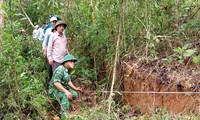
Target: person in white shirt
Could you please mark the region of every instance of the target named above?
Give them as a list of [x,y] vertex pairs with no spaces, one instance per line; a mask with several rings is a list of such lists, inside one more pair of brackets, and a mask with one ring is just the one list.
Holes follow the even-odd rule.
[[32,37],[37,40],[38,40],[38,36],[39,30],[38,32],[39,27],[40,26],[36,25],[34,30],[33,31]]
[[42,43],[43,56],[46,57],[47,55],[46,43],[50,36],[53,32],[52,31],[52,27],[56,25],[57,19],[56,17],[52,17],[50,18],[51,26],[53,26],[47,29],[45,35],[44,36],[43,45]]
[[39,41],[43,41],[44,37],[44,28],[46,25],[46,23],[42,23],[42,26],[37,30],[39,31],[38,36]]

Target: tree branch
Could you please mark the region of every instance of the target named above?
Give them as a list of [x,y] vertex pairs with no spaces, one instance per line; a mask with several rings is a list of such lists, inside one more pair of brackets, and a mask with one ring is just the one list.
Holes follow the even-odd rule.
[[21,4],[20,0],[18,0],[20,8],[21,8],[26,17],[33,28],[34,28],[34,26],[32,22],[26,13]]
[[120,2],[119,3],[119,16],[120,16],[119,20],[118,31],[117,42],[116,46],[115,57],[113,71],[113,77],[111,87],[110,94],[108,100],[109,104],[108,102],[108,114],[110,115],[111,106],[113,97],[113,90],[116,79],[117,64],[119,58],[119,54],[120,40],[121,34],[122,20],[122,4],[124,3]]

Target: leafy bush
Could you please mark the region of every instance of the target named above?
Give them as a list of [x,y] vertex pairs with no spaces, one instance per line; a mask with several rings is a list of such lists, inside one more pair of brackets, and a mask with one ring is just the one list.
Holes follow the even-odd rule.
[[0,62],[1,61],[1,65],[0,88],[2,92],[0,96],[1,104],[0,119],[24,119],[33,117],[34,119],[34,114],[39,114],[40,116],[44,116],[46,109],[46,96],[44,84],[45,79],[47,74],[44,68],[44,62],[40,48],[41,44],[34,40],[30,38],[22,38],[25,36],[19,36],[19,35],[15,38],[11,38],[11,35],[9,40],[9,34],[6,34],[6,39],[4,39],[2,49],[6,49],[1,52]]

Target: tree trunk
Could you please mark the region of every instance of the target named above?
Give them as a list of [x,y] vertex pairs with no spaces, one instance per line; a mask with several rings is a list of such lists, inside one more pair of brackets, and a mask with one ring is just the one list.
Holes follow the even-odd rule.
[[2,6],[4,0],[0,0],[0,31],[2,41],[4,38],[4,17],[3,10],[1,6]]

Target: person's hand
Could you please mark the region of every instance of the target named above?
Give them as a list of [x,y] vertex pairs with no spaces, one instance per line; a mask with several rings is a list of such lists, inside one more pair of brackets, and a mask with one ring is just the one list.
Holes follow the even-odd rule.
[[47,52],[44,48],[43,52],[43,56],[46,57],[47,56]]
[[78,87],[76,87],[76,91],[78,91],[83,92],[82,88]]
[[51,60],[48,61],[50,66],[51,65],[53,64],[53,61]]
[[67,91],[66,93],[65,91],[65,95],[66,95],[68,99],[72,99],[72,94],[71,93]]
[[71,44],[72,40],[71,38],[67,38],[69,44],[70,42]]

